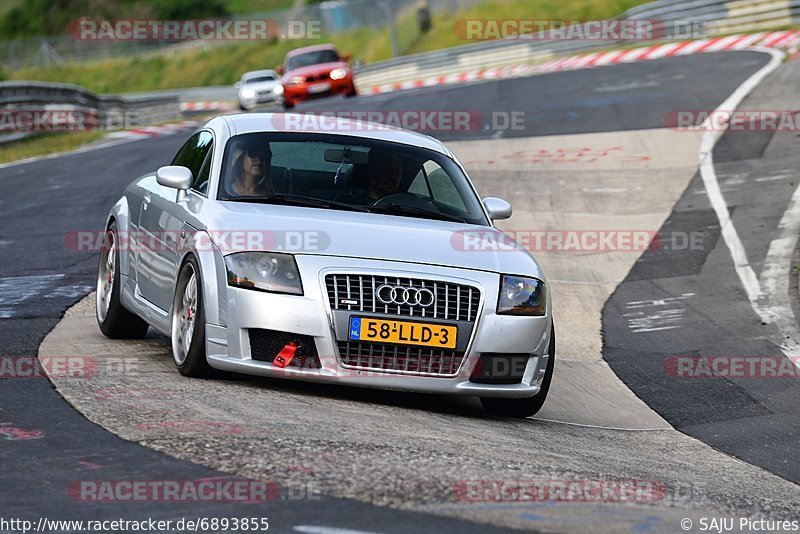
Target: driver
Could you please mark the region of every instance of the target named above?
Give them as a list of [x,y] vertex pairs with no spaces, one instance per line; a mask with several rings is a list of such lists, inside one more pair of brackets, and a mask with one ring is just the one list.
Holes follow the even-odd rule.
[[353,190],[347,199],[348,201],[360,204],[371,204],[384,197],[399,192],[400,184],[403,174],[403,159],[398,155],[391,152],[373,149],[369,153],[368,173],[369,177],[368,188],[364,190]]
[[272,154],[269,144],[265,142],[261,142],[257,139],[245,139],[241,145],[241,152],[234,163],[232,171],[232,178],[229,189],[236,196],[267,196],[275,193],[270,174]]

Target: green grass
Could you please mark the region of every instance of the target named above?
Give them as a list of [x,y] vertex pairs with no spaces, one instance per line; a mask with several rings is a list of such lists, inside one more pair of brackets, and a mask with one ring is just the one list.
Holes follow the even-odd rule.
[[454,16],[444,13],[434,16],[432,31],[417,38],[406,53],[415,53],[473,43],[456,34],[453,28],[457,21],[465,19],[482,19],[486,20],[521,19],[541,21],[576,21],[599,20],[612,18],[637,5],[644,4],[646,0],[526,0],[522,2],[488,2],[460,12]]
[[242,14],[244,15],[252,13],[266,12],[278,9],[290,8],[293,4],[293,0],[225,0],[224,3],[229,12],[233,14]]
[[[365,28],[324,37],[320,40],[235,43],[229,43],[203,48],[191,48],[164,54],[156,54],[83,63],[69,63],[61,67],[25,68],[9,74],[11,79],[73,83],[101,93],[159,90],[189,87],[233,84],[246,71],[273,67],[281,63],[286,53],[296,47],[323,42],[333,42],[342,53],[351,54],[353,60],[371,63],[392,57],[389,33],[384,29]],[[610,18],[645,0],[526,0],[521,2],[504,0],[488,2],[452,15],[439,14],[434,17],[432,30],[425,34],[420,34],[416,25],[416,14],[412,11],[400,17],[397,23],[399,44],[402,53],[416,53],[469,44],[452,30],[457,20],[473,18],[483,19],[587,20]],[[281,0],[234,0],[233,6],[238,2],[252,6],[259,1],[276,3]]]
[[4,163],[32,157],[73,150],[92,142],[104,136],[108,132],[94,131],[88,132],[71,132],[42,134],[26,138],[22,140],[4,145],[0,145],[0,163]]

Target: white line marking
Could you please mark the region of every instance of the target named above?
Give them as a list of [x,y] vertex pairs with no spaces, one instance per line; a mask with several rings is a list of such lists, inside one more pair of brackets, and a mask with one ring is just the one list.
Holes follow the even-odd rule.
[[[770,244],[761,272],[760,279],[762,298],[759,302],[762,319],[777,326],[781,335],[779,346],[786,355],[792,357],[800,356],[800,334],[789,296],[789,271],[793,254],[796,247],[800,230],[800,185],[793,193],[788,206],[778,226],[779,234]],[[797,365],[800,369],[800,358],[790,358]]]
[[45,160],[57,158],[63,156],[83,153],[114,146],[142,139],[140,136],[136,138],[131,138],[117,139],[112,141],[84,147],[78,149],[39,156],[14,161],[0,164],[0,169]]
[[358,530],[355,530],[343,528],[322,526],[308,525],[293,526],[293,531],[301,532],[307,534],[376,534],[376,533]]
[[671,297],[660,299],[651,300],[633,301],[626,303],[626,309],[633,309],[652,306],[662,306],[678,302],[682,300],[686,300],[697,295],[694,293],[685,293],[678,297]]
[[615,285],[620,283],[620,281],[599,281],[577,280],[573,280],[557,279],[547,278],[548,282],[553,283],[563,284],[584,285],[596,285],[600,286],[605,285]]
[[588,193],[610,193],[612,194],[625,192],[629,189],[625,188],[600,188],[584,187],[581,191]]
[[791,177],[790,175],[779,175],[775,176],[771,176],[756,178],[756,182],[767,182],[774,181],[783,180],[787,179]]
[[[748,260],[744,246],[731,220],[729,210],[721,191],[714,167],[713,153],[714,147],[725,131],[711,131],[708,123],[700,127],[708,129],[701,140],[700,163],[701,176],[711,204],[720,222],[721,231],[725,244],[730,250],[736,272],[746,292],[752,308],[764,323],[777,325],[781,339],[773,340],[787,356],[800,356],[800,333],[789,300],[787,274],[800,230],[800,186],[796,189],[779,224],[780,236],[771,242],[762,272],[761,279],[757,278]],[[768,64],[750,77],[724,102],[717,108],[717,112],[735,110],[749,93],[753,91],[765,78],[780,67],[785,56],[784,52],[772,49],[753,49],[770,54],[772,58]],[[796,365],[800,366],[800,360],[793,359]]]
[[63,273],[53,275],[39,275],[15,277],[0,278],[0,318],[13,318],[16,314],[16,307],[23,302],[39,294],[64,277]]
[[[29,163],[38,161],[51,159],[63,156],[83,153],[114,146],[142,139],[149,138],[138,134],[118,139],[114,139],[115,132],[111,132],[102,139],[112,139],[112,140],[96,144],[92,144],[72,150],[66,151],[28,158],[0,164],[0,169]],[[170,124],[151,128],[162,128],[162,135],[169,135],[190,129],[198,124],[194,121],[185,121],[184,123]],[[126,134],[131,132],[121,132]]]
[[[714,131],[711,127],[710,118],[700,127],[707,130],[702,137],[700,153],[700,172],[710,202],[720,222],[722,236],[731,253],[735,269],[744,287],[750,301],[755,310],[761,292],[758,281],[752,268],[749,263],[741,240],[730,218],[730,213],[721,191],[714,167],[713,154],[714,147],[723,134],[724,130]],[[782,52],[771,50],[762,50],[773,57],[768,64],[750,77],[730,95],[728,99],[716,109],[719,113],[736,109],[743,99],[769,75],[779,67],[784,57]]]
[[632,333],[652,332],[682,328],[682,325],[686,310],[682,308],[662,310],[646,316],[644,312],[634,312],[622,315],[627,318],[628,326]]
[[617,431],[638,432],[644,432],[663,431],[672,430],[672,427],[650,428],[629,428],[611,427],[562,421],[558,420],[544,419],[546,418],[533,417],[532,420],[558,424],[586,428]]

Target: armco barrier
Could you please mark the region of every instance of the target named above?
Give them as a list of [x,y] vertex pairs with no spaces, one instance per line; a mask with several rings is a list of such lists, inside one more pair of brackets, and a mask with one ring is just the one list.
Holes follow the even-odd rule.
[[180,116],[179,100],[177,94],[147,95],[97,95],[82,87],[68,84],[37,82],[14,81],[0,83],[0,109],[10,109],[33,106],[40,107],[56,105],[73,106],[96,111],[101,125],[118,124],[121,117],[133,117],[137,125],[146,125],[175,120]]
[[[427,53],[405,56],[368,65],[357,70],[356,82],[361,91],[373,87],[429,78],[451,75],[468,71],[525,64],[532,65],[545,63],[555,58],[575,53],[627,43],[623,41],[531,41],[510,39],[475,43]],[[632,8],[622,15],[620,19],[644,20],[653,21],[657,30],[660,22],[665,25],[675,21],[704,23],[709,37],[715,36],[784,27],[800,23],[800,0],[659,0]]]
[[[373,92],[372,88],[428,79],[434,80],[466,73],[512,66],[547,64],[558,58],[621,44],[630,44],[623,41],[558,41],[509,39],[474,43],[442,50],[400,57],[356,68],[356,84],[361,92]],[[137,111],[143,124],[172,120],[179,114],[181,104],[186,109],[195,101],[236,101],[236,90],[231,86],[197,88],[125,95],[116,97],[95,95],[83,88],[69,85],[26,82],[0,82],[0,105],[57,103],[92,107],[102,113]],[[659,21],[665,25],[675,21],[705,23],[709,36],[748,32],[793,25],[800,22],[800,0],[658,0],[629,9],[619,18],[653,21],[658,29]]]

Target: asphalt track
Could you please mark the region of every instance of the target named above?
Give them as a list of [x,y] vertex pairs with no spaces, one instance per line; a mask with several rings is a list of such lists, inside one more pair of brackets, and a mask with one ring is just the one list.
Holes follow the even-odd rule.
[[[634,392],[678,429],[732,455],[765,468],[795,482],[800,482],[800,464],[795,453],[800,434],[797,410],[800,405],[800,381],[797,376],[774,377],[765,369],[761,376],[677,378],[676,358],[773,358],[784,363],[784,369],[795,369],[775,343],[775,327],[763,324],[749,304],[736,275],[729,251],[720,236],[719,223],[710,205],[698,173],[683,194],[661,230],[665,235],[671,232],[698,232],[703,246],[694,251],[649,251],[641,256],[604,310],[605,359]],[[796,157],[800,138],[797,132],[727,132],[715,148],[714,160],[723,193],[756,275],[763,273],[770,243],[778,233],[781,219],[799,182]],[[800,70],[794,61],[766,81],[743,102],[739,109],[797,109],[798,97],[793,89],[800,81]],[[634,332],[631,302],[649,301],[645,314],[679,317],[678,323],[665,329]]]
[[[153,477],[183,479],[219,476],[218,472],[183,462],[118,438],[90,422],[64,402],[45,379],[15,380],[0,381],[0,423],[44,434],[40,439],[3,441],[2,462],[17,467],[3,471],[0,495],[5,515],[36,518],[44,514],[62,517],[106,517],[206,515],[265,515],[281,530],[307,523],[312,510],[315,524],[370,531],[489,531],[489,527],[420,513],[404,512],[326,496],[319,502],[205,506],[201,515],[194,505],[135,503],[76,506],[63,490],[69,481],[79,479],[144,479]],[[96,228],[129,179],[168,161],[187,135],[174,135],[118,145],[82,154],[69,155],[0,169],[3,196],[0,200],[0,284],[6,295],[0,294],[0,355],[34,356],[42,339],[69,307],[91,290],[96,263],[94,255],[76,254],[63,246],[66,231]],[[529,120],[526,130],[502,132],[503,137],[605,132],[662,127],[665,112],[674,109],[712,109],[767,60],[759,53],[706,55],[426,91],[416,91],[344,101],[319,101],[299,109],[424,109],[452,109],[524,111]],[[705,391],[687,400],[685,388],[672,388],[670,401],[652,405],[674,424],[693,428],[687,432],[741,457],[734,417],[716,417],[716,403],[697,406]],[[655,341],[611,331],[615,336],[608,346],[626,345],[628,360],[608,354],[614,368],[641,395],[651,376],[639,357],[636,369],[643,369],[637,380],[625,374],[633,354],[652,354]],[[785,475],[771,460],[785,458],[777,448],[745,459]],[[736,286],[722,249],[707,255],[719,262],[718,282]],[[761,385],[763,397],[771,396],[770,388],[779,388],[788,408],[795,397],[795,385],[772,382]],[[614,90],[625,71],[636,72],[636,78],[655,81],[657,89],[651,84]],[[733,288],[728,300],[709,302],[705,318],[712,317],[714,310],[741,304],[741,297]],[[486,138],[497,135],[490,131],[438,136],[444,139]],[[772,427],[769,439],[785,447],[792,435],[778,436],[786,427]],[[767,413],[734,397],[716,396],[719,406],[732,399],[759,416]],[[734,424],[723,436],[719,428],[702,427],[711,420],[715,422]],[[774,348],[761,345],[746,352],[750,354],[774,353]],[[716,351],[729,345],[715,345],[717,337],[705,340]],[[606,87],[612,96],[597,96],[596,87]],[[618,293],[639,291],[626,285]],[[696,337],[707,335],[707,329],[697,329]],[[753,320],[741,310],[742,321]],[[702,219],[707,228],[714,222]],[[728,344],[739,338],[727,337]]]

